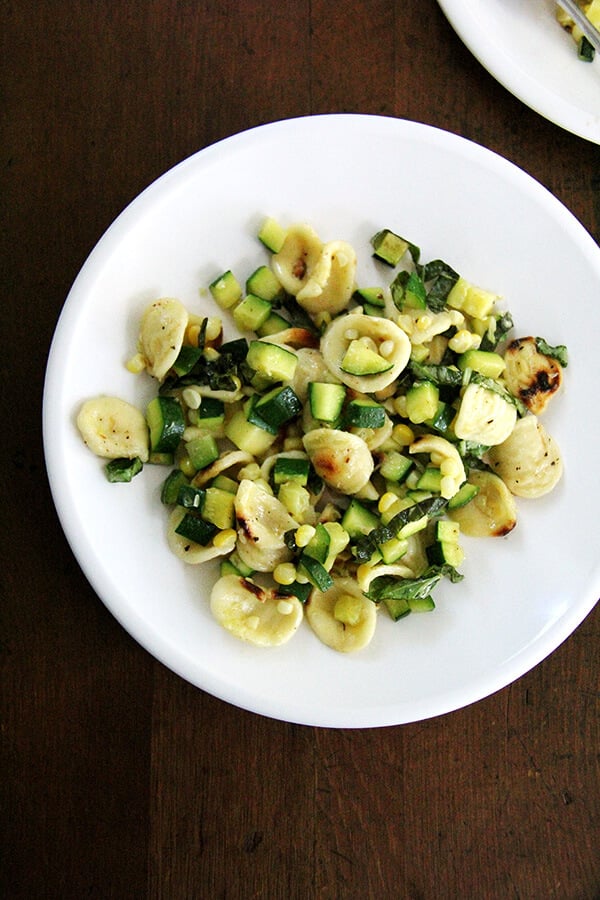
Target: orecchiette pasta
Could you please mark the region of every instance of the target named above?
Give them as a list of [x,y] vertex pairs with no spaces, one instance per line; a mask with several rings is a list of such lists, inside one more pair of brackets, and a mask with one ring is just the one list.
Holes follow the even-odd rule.
[[[379,391],[391,384],[405,368],[410,357],[411,345],[407,334],[391,320],[362,314],[350,314],[337,317],[327,328],[321,340],[321,351],[328,368],[339,381],[359,392],[370,393]],[[350,374],[342,369],[342,362],[351,343],[356,340],[366,340],[389,364],[389,368],[379,374],[357,375]]]
[[531,498],[540,497],[553,489],[561,478],[563,470],[562,456],[555,441],[535,415],[531,414],[519,420],[510,435],[504,442],[489,451],[489,461],[494,471],[500,476],[511,492],[517,496]]
[[306,617],[311,627],[319,639],[328,646],[340,652],[352,652],[366,647],[371,640],[375,631],[377,610],[375,604],[366,598],[354,580],[349,578],[343,578],[334,580],[334,585],[326,592],[314,591],[306,607]]
[[314,468],[317,473],[330,486],[347,494],[353,494],[360,490],[369,480],[374,469],[374,463],[370,450],[361,438],[348,432],[334,429],[320,428],[311,431],[304,436],[303,443]]
[[517,417],[516,406],[504,399],[502,395],[477,383],[470,383],[465,389],[460,404],[458,413],[454,422],[454,431],[458,439],[472,441],[490,446],[502,443],[513,430]]
[[356,256],[354,249],[347,242],[335,241],[325,244],[317,261],[306,282],[298,292],[296,298],[299,304],[311,314],[326,312],[334,316],[347,306],[355,286]]
[[108,459],[126,458],[131,459],[138,457],[143,462],[147,462],[149,455],[149,433],[144,415],[135,407],[120,398],[105,396],[100,396],[84,402],[77,415],[76,424],[84,442],[95,455]]
[[178,299],[170,298],[162,298],[151,304],[143,314],[140,325],[139,346],[146,363],[148,373],[161,382],[175,362],[182,346],[188,322],[188,312]]
[[450,518],[459,523],[461,532],[471,537],[503,536],[509,533],[516,525],[517,515],[514,498],[500,477],[488,471],[473,469],[469,475],[468,481],[479,489],[476,495],[467,505],[449,511]]
[[303,606],[295,596],[283,596],[275,590],[263,588],[252,581],[236,575],[230,574],[220,578],[213,587],[211,595],[211,611],[217,621],[228,631],[238,638],[258,646],[278,646],[287,642],[297,630],[303,618]]
[[504,380],[509,390],[525,404],[532,413],[539,415],[546,407],[549,401],[560,388],[562,381],[562,368],[558,361],[538,351],[535,337],[527,337],[511,341],[504,354],[505,363]]
[[250,480],[244,478],[241,482],[235,498],[235,512],[238,525],[238,534],[237,549],[240,556],[249,567],[261,572],[272,572],[275,567],[291,558],[291,553],[284,541],[284,532],[298,528],[298,523],[291,517],[282,503],[275,497],[267,493]]
[[280,251],[272,256],[272,263],[273,269],[280,282],[288,293],[294,296],[305,286],[310,279],[322,251],[323,244],[316,232],[309,225],[299,224],[289,228]]

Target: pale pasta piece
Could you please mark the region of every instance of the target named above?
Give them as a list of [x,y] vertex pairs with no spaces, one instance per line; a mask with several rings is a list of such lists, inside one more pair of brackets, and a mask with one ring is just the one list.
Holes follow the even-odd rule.
[[360,437],[345,431],[326,428],[317,428],[304,435],[303,443],[316,472],[329,486],[346,494],[354,494],[366,485],[374,470],[373,458],[367,445]]
[[271,265],[278,279],[286,291],[294,296],[300,291],[309,280],[322,251],[323,244],[318,235],[311,227],[305,224],[298,224],[290,227],[280,251],[272,256]]
[[100,396],[84,402],[77,415],[76,424],[84,442],[93,453],[102,458],[111,459],[125,458],[130,459],[139,458],[143,463],[147,462],[149,455],[149,432],[145,418],[141,411],[126,401],[112,396]]
[[491,449],[489,453],[489,462],[493,469],[502,479],[512,493],[520,497],[537,498],[553,490],[563,474],[563,465],[559,447],[535,415],[528,415],[518,421],[510,436],[500,445]]
[[[337,317],[328,327],[321,339],[321,350],[325,361],[331,373],[340,381],[355,390],[364,393],[370,393],[381,391],[395,380],[405,368],[410,358],[411,346],[409,338],[403,330],[392,321],[384,318],[353,313]],[[342,364],[351,343],[356,340],[367,340],[390,366],[384,371],[378,374],[356,375],[344,371]]]
[[504,354],[506,366],[503,376],[506,385],[512,394],[520,399],[533,414],[539,415],[559,389],[562,383],[562,367],[556,359],[547,356],[539,351],[535,337],[526,337],[511,341]]
[[233,574],[221,577],[212,588],[210,605],[212,614],[222,627],[238,638],[258,646],[269,647],[279,646],[290,640],[296,632],[302,621],[304,613],[302,603],[294,596],[281,596],[276,590],[263,588],[252,581]]
[[167,541],[172,552],[181,560],[192,565],[197,565],[231,553],[236,543],[235,535],[233,531],[230,539],[223,542],[221,546],[216,546],[211,543],[205,546],[197,543],[177,533],[176,530],[187,513],[186,509],[182,507],[175,507],[169,517],[167,531]]
[[472,381],[466,388],[461,399],[459,410],[453,425],[454,431],[458,438],[490,446],[502,443],[512,431],[515,425],[517,414],[515,406],[500,394]]
[[242,559],[250,568],[262,572],[272,572],[278,564],[290,561],[292,555],[284,540],[285,532],[299,527],[296,521],[277,498],[269,494],[253,481],[244,478],[240,483],[235,500],[235,510],[238,527],[237,551]]
[[140,322],[139,348],[146,362],[147,371],[161,382],[177,359],[182,346],[188,322],[188,313],[184,306],[176,298],[162,298],[152,303],[145,311]]
[[350,578],[334,579],[334,585],[324,593],[315,588],[306,606],[306,618],[317,637],[326,645],[339,652],[353,652],[362,649],[368,645],[374,635],[377,621],[377,609],[375,604],[364,595],[354,580]]
[[397,578],[407,579],[411,579],[415,577],[412,569],[401,563],[396,563],[387,565],[383,564],[373,565],[375,566],[364,565],[360,566],[357,572],[357,583],[362,591],[367,592],[370,587],[372,582],[378,578],[385,575],[393,576]]
[[317,261],[306,282],[298,292],[296,298],[300,306],[312,315],[323,312],[335,315],[348,305],[354,289],[357,259],[353,246],[343,241],[333,241],[325,244]]
[[468,481],[479,489],[475,497],[462,507],[448,510],[448,516],[454,521],[458,522],[462,533],[470,537],[505,536],[515,527],[517,520],[516,506],[513,496],[501,478],[489,471],[475,469],[470,472]]

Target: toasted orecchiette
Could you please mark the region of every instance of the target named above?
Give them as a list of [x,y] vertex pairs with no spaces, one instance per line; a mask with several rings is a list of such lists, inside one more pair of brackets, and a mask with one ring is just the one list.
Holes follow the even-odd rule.
[[317,637],[326,645],[339,652],[350,652],[362,649],[370,642],[375,631],[377,618],[377,609],[374,603],[366,598],[354,580],[350,578],[334,579],[334,585],[325,593],[314,589],[306,606],[306,618]]
[[188,323],[188,312],[178,299],[172,298],[163,298],[154,302],[145,311],[140,322],[139,348],[146,362],[147,371],[153,376],[162,381],[176,360],[180,352]]
[[352,245],[342,241],[332,241],[324,245],[317,261],[308,278],[296,295],[297,302],[311,314],[326,312],[335,315],[347,306],[355,287],[356,255]]
[[123,458],[132,459],[138,457],[143,462],[147,462],[149,455],[149,432],[145,418],[141,411],[126,401],[112,396],[100,396],[85,401],[81,407],[77,416],[76,423],[84,442],[93,453],[102,458],[113,459]]
[[280,250],[272,256],[271,265],[281,284],[288,293],[296,296],[309,280],[322,251],[323,244],[316,232],[310,226],[303,224],[297,224],[288,229],[284,242]]
[[502,443],[508,436],[514,427],[517,416],[516,407],[499,393],[489,389],[480,384],[472,382],[466,388],[461,399],[459,410],[453,425],[455,434],[459,439],[472,441],[490,446]]
[[235,532],[232,531],[230,539],[222,542],[220,546],[216,546],[212,543],[205,546],[197,543],[177,533],[176,530],[188,511],[182,507],[175,507],[169,517],[167,531],[167,538],[170,549],[178,558],[189,564],[196,565],[230,553],[235,548]]
[[521,497],[536,498],[550,492],[560,480],[563,470],[562,458],[557,444],[534,414],[530,414],[519,420],[509,437],[501,444],[491,449],[489,453],[489,462],[493,469],[502,479],[512,493]]
[[448,516],[459,524],[462,533],[471,537],[503,536],[507,534],[515,527],[517,519],[515,500],[501,478],[491,472],[484,470],[472,470],[467,480],[478,488],[478,493],[465,506],[448,510]]
[[235,511],[238,527],[237,551],[244,562],[253,569],[262,572],[270,572],[279,564],[291,560],[291,553],[284,541],[285,532],[298,528],[298,524],[279,500],[248,479],[243,479],[240,483],[235,500]]
[[[337,317],[328,327],[321,338],[321,351],[329,369],[337,379],[355,390],[366,393],[380,391],[394,381],[407,365],[411,350],[410,340],[404,331],[389,319],[355,313]],[[347,358],[351,347],[358,347],[360,357],[361,343],[366,349],[368,358],[375,362],[380,371],[372,373],[353,373],[348,370]]]
[[221,577],[212,588],[210,607],[213,615],[220,625],[238,638],[258,646],[277,646],[285,643],[295,634],[303,618],[303,606],[295,596],[283,596],[272,589],[266,589],[245,578],[233,574]]
[[346,431],[324,428],[317,428],[304,435],[303,444],[317,474],[330,486],[346,494],[354,494],[367,484],[374,469],[373,458],[365,442],[359,437]]
[[506,366],[504,373],[504,380],[509,390],[525,404],[532,413],[538,415],[544,410],[552,396],[559,390],[562,382],[562,367],[557,360],[540,352],[535,337],[526,337],[513,340],[509,344],[504,355]]

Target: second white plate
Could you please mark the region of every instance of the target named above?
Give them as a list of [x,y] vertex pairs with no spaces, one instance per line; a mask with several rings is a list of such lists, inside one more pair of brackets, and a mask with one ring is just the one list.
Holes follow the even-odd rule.
[[590,64],[578,60],[575,42],[556,21],[554,0],[455,0],[438,0],[440,6],[460,38],[491,75],[524,103],[549,120],[572,133],[600,144],[600,58]]

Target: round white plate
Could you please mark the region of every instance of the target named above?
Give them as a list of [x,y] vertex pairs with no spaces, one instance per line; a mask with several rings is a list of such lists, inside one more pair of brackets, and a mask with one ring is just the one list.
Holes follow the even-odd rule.
[[[600,482],[596,475],[599,428],[592,404],[600,392],[596,342],[600,329],[600,251],[586,231],[558,201],[529,176],[495,154],[454,135],[424,125],[383,117],[333,115],[284,121],[241,133],[199,152],[158,179],[120,215],[95,248],[75,282],[60,317],[49,358],[44,399],[44,440],[51,488],[64,531],[87,578],[116,618],[149,652],[193,684],[240,707],[287,721],[333,727],[383,726],[418,720],[457,709],[505,686],[543,659],[571,633],[593,606],[600,591],[600,572],[596,537]],[[241,279],[267,258],[255,235],[266,214],[287,224],[304,219],[325,238],[351,240],[359,256],[358,280],[365,285],[383,277],[370,256],[369,237],[381,227],[391,227],[422,247],[423,259],[443,258],[473,282],[503,294],[521,335],[534,334],[568,345],[572,360],[566,374],[566,389],[548,412],[545,423],[563,448],[567,474],[553,494],[535,502],[519,502],[520,524],[507,539],[466,541],[465,581],[438,589],[436,611],[392,622],[382,610],[374,641],[360,654],[343,656],[321,645],[305,623],[292,641],[278,649],[258,649],[234,639],[212,620],[207,602],[216,567],[187,567],[169,552],[165,538],[167,514],[158,497],[164,470],[149,466],[128,485],[107,484],[102,463],[83,446],[73,421],[82,399],[101,393],[115,394],[142,406],[156,391],[149,376],[132,376],[123,366],[135,349],[138,319],[146,304],[160,296],[177,296],[194,312],[219,313],[202,288],[229,266]]]
[[556,21],[554,0],[438,0],[440,6],[460,38],[493,77],[528,106],[552,122],[581,137],[600,144],[600,61],[597,57],[591,65],[578,60],[575,42]]

